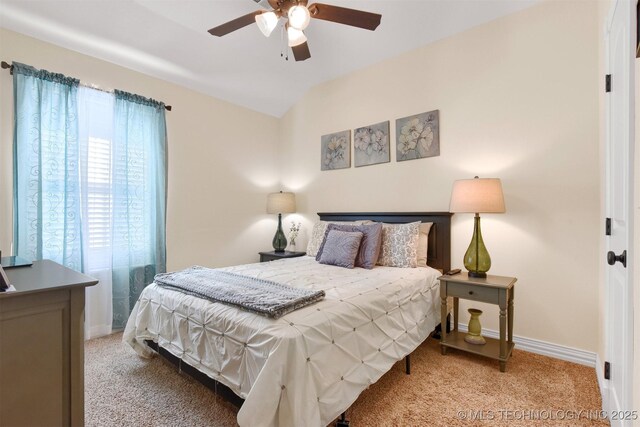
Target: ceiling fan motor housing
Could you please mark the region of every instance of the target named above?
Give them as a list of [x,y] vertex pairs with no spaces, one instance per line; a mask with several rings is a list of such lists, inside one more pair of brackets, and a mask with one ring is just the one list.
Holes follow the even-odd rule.
[[307,6],[309,0],[252,0],[257,4],[262,7],[268,10],[281,11],[284,16],[287,12],[291,7],[298,5],[303,6]]
[[266,9],[271,9],[271,5],[269,4],[268,0],[252,0],[260,6]]

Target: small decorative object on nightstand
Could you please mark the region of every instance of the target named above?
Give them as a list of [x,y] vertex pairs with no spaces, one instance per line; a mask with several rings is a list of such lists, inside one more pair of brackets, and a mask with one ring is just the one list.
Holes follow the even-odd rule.
[[468,326],[468,331],[465,337],[465,341],[471,344],[480,345],[486,344],[486,340],[482,337],[481,332],[481,324],[479,318],[483,311],[471,307],[468,311],[470,315],[470,318]]
[[282,259],[300,257],[306,255],[306,252],[279,251],[269,251],[267,252],[259,252],[260,258],[260,262],[265,262],[277,260]]
[[289,248],[292,252],[296,252],[296,240],[300,231],[301,227],[301,222],[295,223],[297,222],[293,221],[290,227],[289,238]]
[[[506,371],[506,363],[510,356],[514,347],[513,338],[513,314],[514,286],[518,278],[489,275],[485,278],[475,278],[465,273],[454,275],[444,275],[440,277],[441,317],[442,325],[446,324],[447,310],[447,297],[453,297],[453,304],[454,316],[453,329],[449,334],[445,331],[441,332],[441,351],[443,355],[447,353],[447,348],[453,348],[499,360],[501,373]],[[486,337],[486,345],[476,345],[468,343],[465,339],[466,335],[458,330],[458,318],[459,298],[499,305],[500,335],[499,340]]]
[[491,259],[482,238],[479,213],[505,213],[505,207],[501,181],[496,178],[481,178],[477,176],[473,179],[456,180],[453,185],[450,204],[450,212],[465,213],[475,213],[473,237],[464,257],[464,266],[469,272],[470,277],[484,278],[491,265]]
[[287,246],[287,241],[282,228],[282,213],[294,213],[296,210],[295,194],[290,192],[283,192],[281,191],[277,193],[269,193],[267,201],[267,213],[272,214],[278,214],[278,227],[272,243],[275,251],[278,252],[283,252]]

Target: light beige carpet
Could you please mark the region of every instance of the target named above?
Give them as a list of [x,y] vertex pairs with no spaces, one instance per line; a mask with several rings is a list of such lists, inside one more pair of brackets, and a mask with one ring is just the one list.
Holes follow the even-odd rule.
[[[353,427],[370,426],[503,426],[536,425],[560,426],[607,425],[606,421],[589,419],[596,418],[601,402],[594,369],[526,352],[515,350],[505,373],[499,373],[498,362],[452,350],[445,356],[441,355],[436,341],[429,339],[412,354],[412,373],[408,377],[404,372],[404,363],[398,363],[375,384],[363,393],[347,413]],[[196,381],[177,372],[175,368],[158,357],[151,360],[142,359],[121,342],[121,333],[89,341],[86,345],[86,426],[235,426],[236,408]],[[580,419],[567,419],[578,415],[581,410]]]

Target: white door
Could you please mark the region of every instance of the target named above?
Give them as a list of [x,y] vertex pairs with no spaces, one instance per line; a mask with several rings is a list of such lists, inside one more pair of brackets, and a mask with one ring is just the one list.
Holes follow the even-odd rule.
[[[634,72],[635,60],[635,0],[617,0],[611,12],[607,27],[606,48],[607,74],[611,75],[611,91],[607,95],[606,126],[607,137],[606,156],[606,185],[605,192],[606,214],[611,220],[611,235],[605,238],[608,263],[605,268],[605,293],[607,297],[607,309],[605,325],[606,360],[610,363],[609,380],[605,380],[608,396],[604,403],[607,411],[631,410],[633,337],[633,301],[631,295],[633,264],[633,181],[634,147]],[[618,420],[612,419],[611,425],[627,425]],[[626,255],[626,260],[621,259]]]

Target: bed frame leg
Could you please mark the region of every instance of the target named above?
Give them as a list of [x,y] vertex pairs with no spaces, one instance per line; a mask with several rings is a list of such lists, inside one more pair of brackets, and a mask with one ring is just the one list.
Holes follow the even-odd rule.
[[349,422],[350,421],[346,420],[346,414],[347,413],[343,412],[340,417],[336,424],[336,427],[349,427]]
[[406,375],[410,375],[411,368],[410,361],[410,355],[407,355],[405,358],[405,367]]

